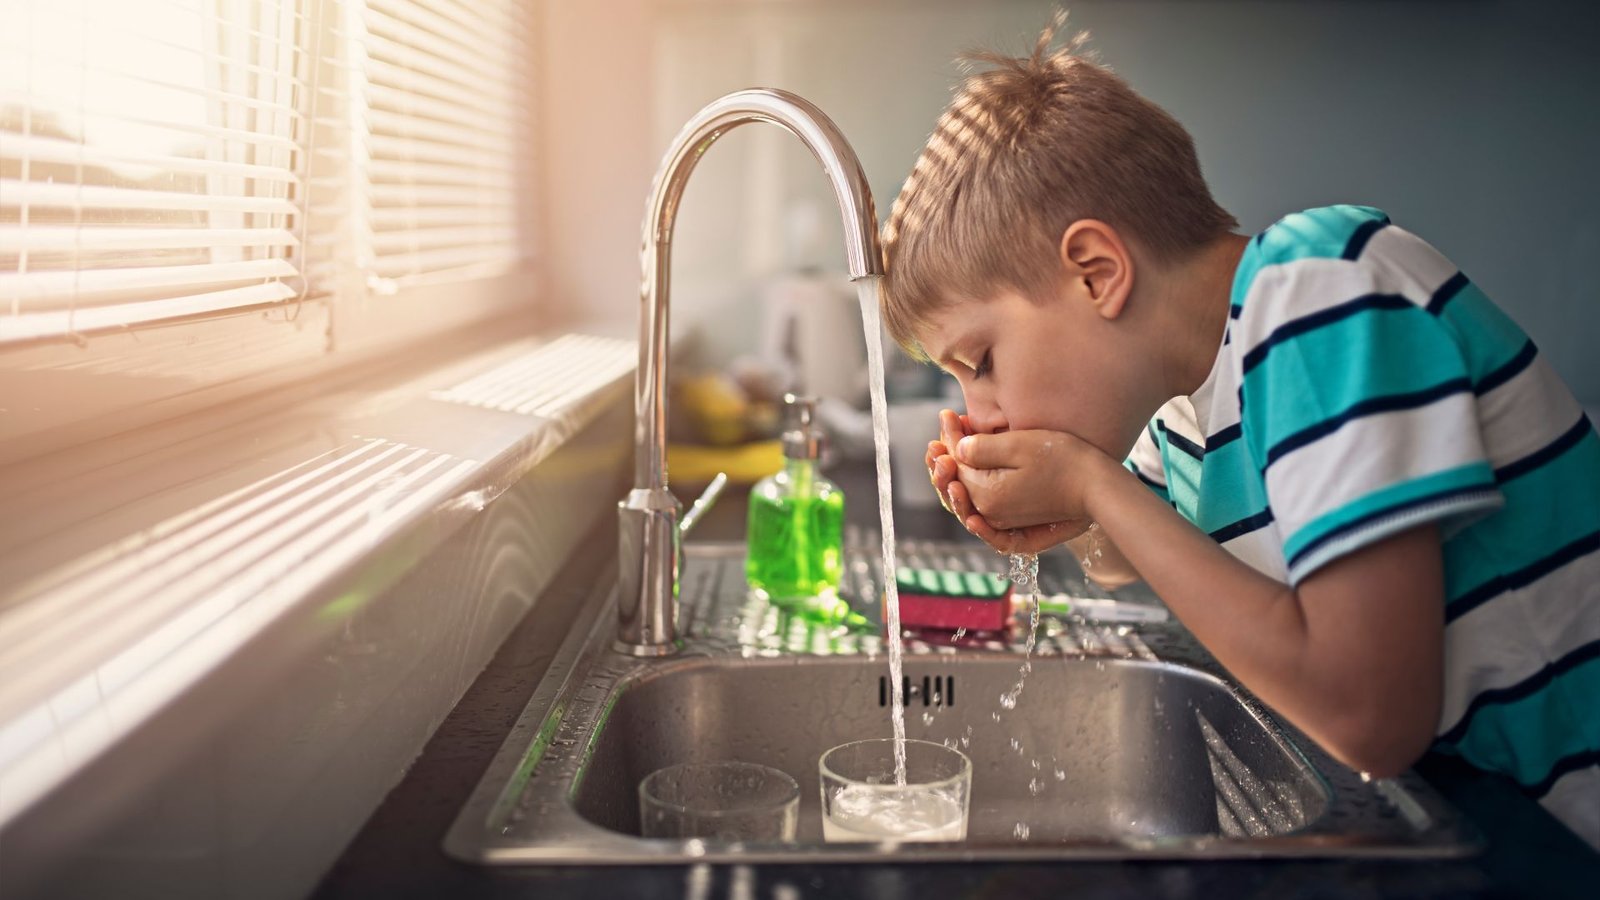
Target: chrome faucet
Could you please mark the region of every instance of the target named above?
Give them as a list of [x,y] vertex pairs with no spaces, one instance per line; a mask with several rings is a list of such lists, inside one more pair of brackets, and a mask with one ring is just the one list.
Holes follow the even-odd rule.
[[671,144],[656,175],[643,230],[640,336],[640,357],[636,376],[635,470],[634,487],[620,504],[618,626],[616,649],[636,656],[664,656],[677,652],[676,617],[681,535],[678,519],[681,506],[668,489],[666,463],[666,403],[671,239],[678,206],[692,169],[713,143],[733,128],[750,122],[766,122],[783,127],[801,140],[821,164],[834,189],[843,219],[850,280],[882,276],[882,260],[877,221],[868,184],[858,159],[837,127],[815,105],[789,92],[770,89],[750,89],[728,94],[708,104],[689,120]]

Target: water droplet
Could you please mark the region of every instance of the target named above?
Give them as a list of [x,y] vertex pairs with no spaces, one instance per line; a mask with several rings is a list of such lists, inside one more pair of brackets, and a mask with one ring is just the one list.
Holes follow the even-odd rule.
[[1036,796],[1040,794],[1044,787],[1044,783],[1038,778],[1032,778],[1029,783],[1029,790],[1030,794]]
[[922,721],[925,726],[931,726],[934,720],[934,713],[931,711],[925,711],[921,717]]
[[1030,832],[1029,826],[1025,823],[1021,822],[1017,822],[1014,827],[1013,833],[1016,838],[1020,840],[1028,840]]
[[1063,768],[1056,768],[1053,772],[1054,778],[1058,781],[1064,781],[1066,778],[1066,774]]
[[991,715],[992,720],[997,723],[1001,721],[1001,714],[997,711],[993,711]]
[[999,702],[1002,707],[1008,710],[1015,709],[1017,702],[1017,695],[1013,691],[1000,695]]
[[1021,755],[1024,751],[1023,744],[1018,738],[1014,737],[1010,739],[1010,745],[1013,751]]

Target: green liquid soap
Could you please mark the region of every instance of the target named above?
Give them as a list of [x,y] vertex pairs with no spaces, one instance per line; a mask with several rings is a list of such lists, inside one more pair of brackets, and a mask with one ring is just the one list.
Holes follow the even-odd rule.
[[816,459],[789,457],[783,470],[761,481],[751,491],[748,510],[746,575],[751,588],[780,608],[807,618],[834,621],[848,616],[849,605],[837,595],[843,569],[844,496],[837,486],[816,472]]

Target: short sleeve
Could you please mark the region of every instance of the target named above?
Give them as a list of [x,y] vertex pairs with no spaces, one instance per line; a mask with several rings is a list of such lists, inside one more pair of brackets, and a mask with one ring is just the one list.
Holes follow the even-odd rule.
[[1165,502],[1171,502],[1166,480],[1163,461],[1155,430],[1157,420],[1153,419],[1141,434],[1124,462],[1124,466],[1136,475],[1141,482]]
[[[1445,538],[1503,503],[1482,439],[1476,398],[1463,349],[1427,304],[1426,290],[1394,290],[1394,271],[1406,269],[1406,259],[1370,259],[1308,259],[1258,273],[1233,331],[1241,369],[1241,428],[1252,460],[1262,474],[1269,502],[1279,525],[1290,584],[1296,584],[1326,563],[1397,533],[1429,522],[1439,523]],[[1416,285],[1448,276],[1422,266],[1405,282]]]

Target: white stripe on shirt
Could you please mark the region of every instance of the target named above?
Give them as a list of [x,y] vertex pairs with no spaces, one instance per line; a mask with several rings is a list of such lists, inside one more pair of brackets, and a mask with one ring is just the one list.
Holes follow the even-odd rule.
[[1474,697],[1485,690],[1508,687],[1521,683],[1547,665],[1595,639],[1600,632],[1600,581],[1596,581],[1593,561],[1583,557],[1545,576],[1532,586],[1508,592],[1467,612],[1447,626],[1445,633],[1445,694],[1437,733],[1443,734],[1456,726]]
[[1483,460],[1484,452],[1474,430],[1432,427],[1435,422],[1457,423],[1475,420],[1474,396],[1464,392],[1445,396],[1419,408],[1376,413],[1346,421],[1335,431],[1280,457],[1266,472],[1267,493],[1286,540],[1327,510],[1339,509],[1377,489]]
[[1485,394],[1478,401],[1479,419],[1491,465],[1498,469],[1546,446],[1574,425],[1582,409],[1571,396],[1559,376],[1540,355],[1529,366],[1508,381]]

